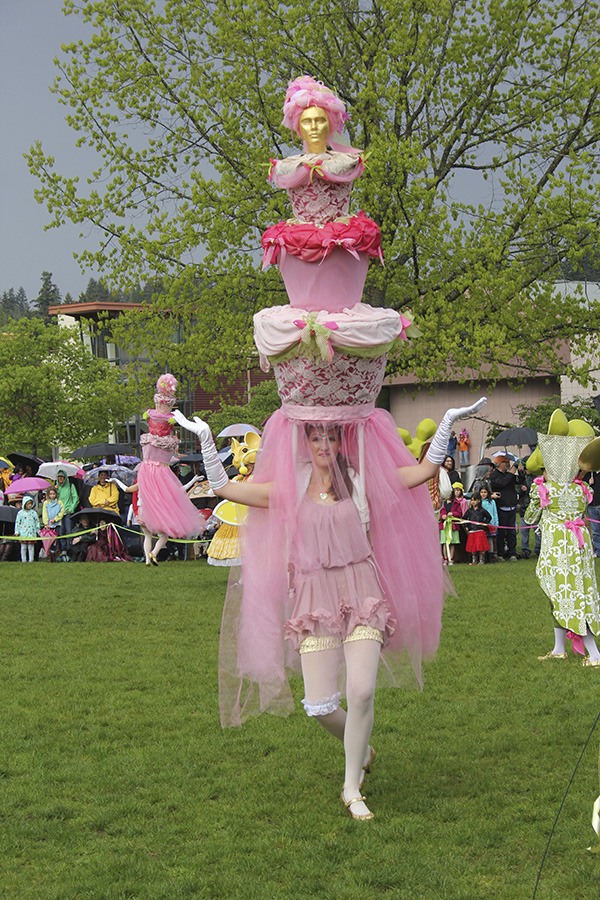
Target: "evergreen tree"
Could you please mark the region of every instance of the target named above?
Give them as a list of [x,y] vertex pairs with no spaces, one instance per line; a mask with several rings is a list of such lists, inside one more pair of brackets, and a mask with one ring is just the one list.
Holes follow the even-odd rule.
[[61,304],[61,295],[59,290],[52,280],[52,273],[44,270],[41,277],[42,285],[37,297],[33,303],[33,314],[37,317],[49,321],[49,316],[48,311],[49,307]]

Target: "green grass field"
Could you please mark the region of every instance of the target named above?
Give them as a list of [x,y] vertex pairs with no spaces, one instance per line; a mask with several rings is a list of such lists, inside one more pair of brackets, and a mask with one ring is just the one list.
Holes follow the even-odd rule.
[[[288,720],[265,715],[236,730],[221,731],[217,708],[217,658],[219,623],[227,573],[200,562],[167,563],[150,570],[139,564],[36,564],[6,563],[0,567],[2,648],[1,817],[0,897],[5,898],[372,898],[527,898],[533,895],[537,873],[558,806],[600,705],[600,670],[584,669],[571,657],[567,663],[538,663],[535,657],[551,648],[551,621],[531,561],[483,567],[455,566],[452,573],[459,594],[447,601],[440,653],[426,668],[425,693],[379,692],[373,741],[379,755],[365,789],[377,819],[362,824],[352,821],[339,801],[343,773],[341,748],[298,708]],[[596,841],[591,826],[592,803],[598,794],[598,731],[594,734],[565,803],[541,877],[537,898],[599,898],[600,856],[585,852]]]

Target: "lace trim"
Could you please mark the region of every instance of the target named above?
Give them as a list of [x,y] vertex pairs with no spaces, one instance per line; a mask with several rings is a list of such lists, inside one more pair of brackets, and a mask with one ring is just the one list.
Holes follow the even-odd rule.
[[312,652],[316,652],[329,649],[336,649],[341,647],[341,640],[338,636],[327,635],[323,636],[311,635],[303,639],[298,650],[300,654]]
[[361,640],[373,640],[383,644],[384,642],[384,636],[382,631],[376,628],[366,625],[357,625],[351,633],[344,639],[343,644]]
[[329,697],[315,703],[310,703],[304,699],[302,701],[305,711],[308,716],[319,716],[331,714],[339,708],[341,695],[340,691]]
[[149,444],[158,449],[168,451],[176,451],[179,444],[179,440],[176,435],[172,434],[161,436],[149,433],[147,433],[140,436],[140,443],[142,446]]
[[278,364],[274,368],[279,394],[282,403],[292,406],[322,407],[333,406],[358,406],[374,403],[379,393],[385,374],[387,356],[383,355],[374,359],[363,359],[359,357],[347,357],[336,353],[331,363],[300,357]]

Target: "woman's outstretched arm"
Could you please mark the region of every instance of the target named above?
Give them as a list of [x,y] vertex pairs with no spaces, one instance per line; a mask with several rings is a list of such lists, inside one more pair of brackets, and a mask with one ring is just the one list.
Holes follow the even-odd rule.
[[237,482],[230,481],[217,452],[212,434],[208,425],[197,416],[190,421],[178,410],[173,410],[173,416],[180,426],[197,435],[200,441],[203,463],[210,486],[213,492],[220,497],[249,506],[264,508],[269,506],[270,485],[265,483]]
[[436,475],[447,453],[447,448],[452,426],[456,420],[468,417],[476,412],[486,404],[488,398],[482,397],[475,403],[467,407],[450,409],[444,415],[439,425],[423,460],[415,466],[405,466],[398,469],[399,474],[406,487],[412,488],[424,483]]

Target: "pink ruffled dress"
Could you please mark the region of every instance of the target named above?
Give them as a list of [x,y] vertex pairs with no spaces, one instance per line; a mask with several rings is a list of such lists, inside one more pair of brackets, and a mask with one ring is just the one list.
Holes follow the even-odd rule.
[[139,513],[138,519],[153,534],[165,533],[170,537],[183,539],[197,536],[201,530],[200,516],[169,465],[178,447],[179,441],[174,432],[170,413],[162,413],[155,409],[147,410],[149,433],[141,436],[143,460],[137,472]]
[[[379,228],[362,214],[348,218],[351,183],[365,168],[358,153],[327,152],[318,158],[306,154],[272,163],[271,182],[288,190],[296,218],[264,232],[265,264],[277,263],[291,304],[262,310],[254,316],[255,340],[263,370],[273,368],[282,405],[267,421],[253,475],[254,482],[270,484],[269,509],[251,508],[241,532],[242,578],[231,577],[222,621],[219,674],[221,725],[239,725],[248,717],[265,711],[286,715],[294,708],[287,673],[299,670],[299,647],[304,637],[330,635],[346,637],[358,623],[383,631],[380,682],[394,686],[422,686],[422,660],[435,654],[439,641],[444,590],[450,586],[441,563],[437,525],[426,484],[409,491],[397,470],[417,463],[400,438],[392,416],[374,405],[384,380],[388,353],[410,334],[411,321],[395,311],[363,305],[361,298],[370,257],[380,257]],[[314,423],[326,429],[336,426],[341,437],[341,456],[354,474],[354,487],[344,495],[341,477],[336,488],[337,503],[315,503],[306,494],[310,458],[307,427]]]
[[292,563],[295,602],[290,617],[285,624],[285,636],[297,650],[306,637],[334,636],[343,640],[351,634],[357,625],[367,625],[382,632],[386,644],[395,626],[378,580],[371,547],[353,501],[349,498],[333,503],[319,503],[305,495],[298,510],[297,527],[303,539],[295,544]]

